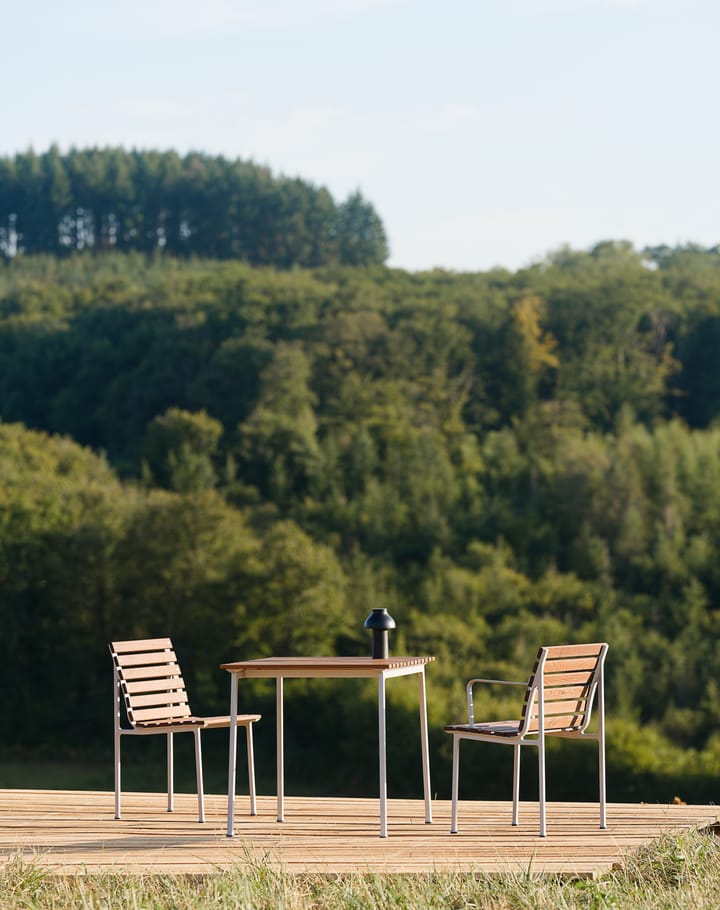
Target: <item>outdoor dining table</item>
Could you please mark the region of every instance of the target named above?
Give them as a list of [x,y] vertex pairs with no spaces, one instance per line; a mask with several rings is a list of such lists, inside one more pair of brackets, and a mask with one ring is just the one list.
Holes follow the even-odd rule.
[[386,742],[386,679],[411,675],[418,675],[422,766],[426,824],[432,823],[430,792],[430,781],[425,666],[436,658],[429,656],[400,656],[384,658],[360,657],[272,657],[220,664],[231,675],[229,768],[228,773],[228,800],[227,837],[234,835],[234,812],[236,765],[238,685],[239,679],[276,679],[277,822],[284,822],[284,741],[283,692],[285,679],[314,678],[375,678],[378,684],[379,789],[380,811],[380,837],[387,837],[387,765]]

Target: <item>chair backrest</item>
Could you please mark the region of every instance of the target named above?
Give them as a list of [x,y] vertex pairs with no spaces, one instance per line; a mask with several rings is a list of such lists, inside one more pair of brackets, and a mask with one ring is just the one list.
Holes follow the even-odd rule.
[[[540,647],[535,664],[529,679],[522,716],[521,731],[526,732],[538,732],[540,728],[540,712],[542,704],[544,732],[583,733],[589,724],[596,691],[600,688],[601,696],[603,689],[603,667],[608,645],[604,643]],[[605,710],[601,703],[600,710]]]
[[191,716],[185,686],[171,640],[167,638],[113,642],[109,645],[115,668],[118,699],[122,693],[128,719],[132,726],[166,722]]

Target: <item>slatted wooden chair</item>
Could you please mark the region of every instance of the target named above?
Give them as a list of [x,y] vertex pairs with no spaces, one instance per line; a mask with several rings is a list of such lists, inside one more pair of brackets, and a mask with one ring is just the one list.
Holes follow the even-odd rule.
[[[545,736],[556,736],[572,739],[587,739],[597,741],[599,752],[599,780],[600,828],[606,828],[605,733],[604,712],[604,663],[608,646],[604,643],[540,647],[529,681],[525,682],[475,678],[467,682],[468,724],[447,725],[444,730],[453,736],[452,809],[451,833],[458,833],[459,742],[464,739],[506,744],[514,746],[513,797],[513,826],[518,824],[520,774],[520,751],[522,746],[536,746],[539,754],[539,790],[540,836],[546,836],[545,749]],[[472,689],[477,684],[515,685],[525,689],[521,720],[481,723],[475,722]],[[598,719],[598,732],[587,732],[594,701],[597,705]]]
[[[184,681],[171,640],[167,638],[141,640],[117,641],[109,645],[114,667],[115,709],[114,749],[115,765],[115,818],[121,818],[121,737],[125,735],[167,734],[168,811],[174,811],[173,733],[190,732],[194,734],[199,817],[200,823],[205,821],[201,743],[200,734],[203,729],[230,727],[230,716],[198,717],[191,713]],[[259,714],[244,714],[237,717],[238,725],[246,727],[250,802],[250,814],[256,815],[256,800],[252,724],[260,719]],[[130,727],[123,727],[121,721],[122,704]]]

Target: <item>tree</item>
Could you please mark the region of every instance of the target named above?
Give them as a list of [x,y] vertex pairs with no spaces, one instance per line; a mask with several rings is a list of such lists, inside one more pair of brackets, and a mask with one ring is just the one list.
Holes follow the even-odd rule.
[[362,266],[384,263],[389,255],[387,239],[381,220],[373,208],[357,190],[338,206],[336,225],[338,253],[340,262],[345,265]]
[[239,451],[245,479],[258,485],[263,493],[286,504],[290,499],[302,496],[316,472],[320,461],[320,455],[317,438],[317,423],[313,408],[315,398],[309,386],[310,362],[299,345],[281,343],[276,346],[273,360],[262,372],[259,399],[255,409],[239,427]]
[[217,454],[219,442],[223,432],[222,424],[203,411],[193,413],[177,408],[169,408],[165,413],[155,418],[149,423],[145,439],[144,450],[148,465],[156,481],[163,486],[181,492],[210,488],[215,485],[216,477],[213,461]]

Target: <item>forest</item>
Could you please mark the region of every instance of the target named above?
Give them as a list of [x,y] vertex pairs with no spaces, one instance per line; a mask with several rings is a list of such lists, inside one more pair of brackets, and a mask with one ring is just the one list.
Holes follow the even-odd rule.
[[[172,635],[197,712],[226,713],[229,687],[219,663],[274,654],[369,654],[369,636],[361,625],[372,607],[386,606],[397,621],[391,652],[437,656],[427,672],[434,792],[449,794],[449,744],[441,726],[464,717],[464,680],[475,675],[523,680],[539,645],[598,640],[610,642],[607,664],[609,799],[715,800],[720,743],[720,248],[671,247],[637,250],[628,242],[607,241],[585,251],[562,249],[519,271],[411,273],[376,265],[259,266],[254,262],[118,250],[10,256],[0,268],[0,738],[3,750],[84,749],[108,756],[108,787],[112,742],[110,639]],[[376,711],[373,687],[299,682],[287,688],[288,752],[305,785],[373,794],[376,762]],[[419,793],[415,689],[388,687],[390,796]],[[548,760],[549,798],[594,799],[596,754],[554,743]],[[505,751],[487,746],[467,752],[466,795],[508,798],[512,781]],[[241,687],[241,709],[263,710],[257,749],[273,763],[273,693],[262,682]],[[514,715],[517,705],[477,700],[476,716]]]
[[33,150],[0,159],[0,258],[10,259],[19,254],[43,253],[61,256],[90,251],[162,253],[171,256],[241,260],[256,265],[315,267],[337,263],[358,266],[384,263],[389,251],[384,226],[371,204],[357,191],[338,204],[329,192],[298,178],[275,176],[269,169],[250,162],[203,154],[99,148],[73,149],[62,155],[56,146],[45,152],[37,155]]

